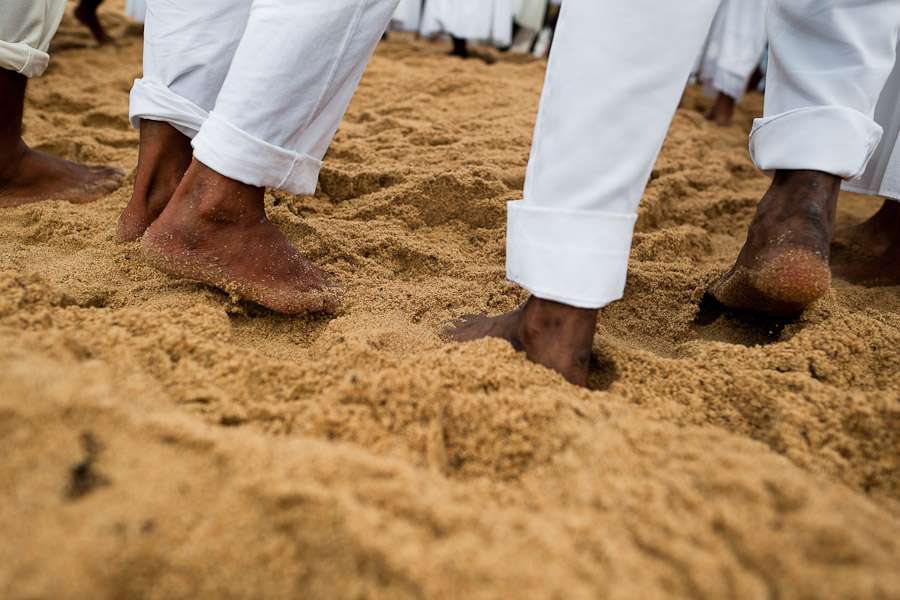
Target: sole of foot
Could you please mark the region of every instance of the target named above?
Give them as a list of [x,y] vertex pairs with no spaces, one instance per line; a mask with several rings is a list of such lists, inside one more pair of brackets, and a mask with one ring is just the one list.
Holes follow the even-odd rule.
[[779,255],[754,270],[738,266],[711,286],[709,292],[721,303],[731,308],[752,310],[777,317],[794,317],[827,292],[831,283],[831,273],[826,259],[815,253],[794,249]]

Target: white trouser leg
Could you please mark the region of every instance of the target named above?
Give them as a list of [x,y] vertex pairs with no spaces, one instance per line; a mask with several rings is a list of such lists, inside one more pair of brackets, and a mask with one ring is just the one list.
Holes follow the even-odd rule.
[[900,45],[898,45],[898,56],[893,70],[875,108],[875,120],[885,130],[881,141],[862,176],[857,180],[844,182],[842,187],[850,191],[896,200],[900,200]]
[[508,203],[507,276],[539,298],[553,300],[581,308],[598,308],[622,297],[637,207],[689,75],[719,0],[696,0],[690,3],[659,0],[566,0],[562,5],[555,41],[550,57],[528,167],[523,200]]
[[314,192],[321,161],[357,86],[364,70],[397,4],[397,0],[254,0],[247,25],[213,110],[193,141],[195,158],[217,172],[250,185],[275,187],[297,194],[310,194]]
[[706,52],[702,62],[700,77],[706,92],[722,92],[739,101],[746,90],[747,82],[760,62],[766,47],[766,15],[770,0],[724,0],[718,12],[708,40]]
[[30,78],[41,75],[47,67],[49,60],[48,50],[50,42],[58,27],[65,12],[66,0],[0,0],[0,68],[17,72]]
[[750,139],[751,154],[757,167],[766,173],[779,169],[806,169],[823,171],[848,179],[859,177],[880,140],[882,129],[873,119],[876,103],[894,64],[898,30],[900,26],[900,0],[772,0],[767,23],[770,51],[764,118],[755,120]]
[[167,122],[189,137],[194,137],[212,109],[229,69],[231,62],[247,23],[252,0],[218,0],[211,2],[192,0],[148,0],[147,7],[144,40],[143,77],[135,81],[130,98],[129,114],[132,125],[138,129],[141,119]]

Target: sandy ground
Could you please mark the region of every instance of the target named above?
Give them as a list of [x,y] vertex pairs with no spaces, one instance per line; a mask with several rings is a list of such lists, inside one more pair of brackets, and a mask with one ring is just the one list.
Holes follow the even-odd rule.
[[[205,286],[161,275],[145,265],[137,244],[114,244],[115,219],[130,195],[139,141],[126,119],[129,85],[140,72],[140,38],[112,1],[103,14],[121,44],[96,50],[71,18],[63,23],[50,70],[30,84],[25,135],[31,145],[80,161],[116,163],[132,174],[127,186],[89,206],[55,202],[5,210],[0,228],[0,593],[3,599],[352,598],[900,598],[900,296],[896,287],[869,289],[840,284],[795,322],[784,323],[721,311],[703,298],[705,288],[735,257],[766,181],[749,163],[745,135],[762,99],[750,95],[732,128],[718,129],[701,118],[707,101],[689,88],[643,199],[625,299],[601,311],[589,390],[576,389],[496,340],[448,346],[438,336],[441,323],[467,312],[512,310],[526,295],[503,279],[505,202],[520,197],[545,63],[531,60],[461,61],[441,55],[447,49],[397,36],[380,46],[325,161],[316,196],[267,195],[271,218],[305,254],[335,274],[348,293],[336,317],[282,317]],[[875,200],[845,194],[839,220],[857,222],[879,206]]]

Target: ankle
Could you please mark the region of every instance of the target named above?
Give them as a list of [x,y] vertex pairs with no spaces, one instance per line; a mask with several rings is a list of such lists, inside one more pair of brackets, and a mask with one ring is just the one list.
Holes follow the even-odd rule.
[[22,161],[28,152],[29,148],[20,137],[8,142],[0,142],[0,183],[5,183],[14,177],[19,172]]
[[197,216],[201,221],[226,225],[254,224],[266,219],[264,204],[264,194],[265,188],[248,185],[229,178],[214,171],[195,160],[186,175],[184,181],[186,185],[178,194],[195,202]]
[[554,301],[542,299],[532,296],[523,308],[523,316],[519,328],[519,337],[526,346],[530,340],[538,336],[559,335],[569,338],[576,344],[591,343],[596,325],[596,321],[599,309],[588,309],[580,308]]

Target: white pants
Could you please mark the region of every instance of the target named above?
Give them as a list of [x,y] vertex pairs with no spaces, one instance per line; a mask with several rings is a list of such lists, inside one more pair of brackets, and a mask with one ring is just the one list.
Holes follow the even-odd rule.
[[422,34],[428,36],[438,33],[447,33],[453,36],[475,42],[485,42],[500,46],[509,46],[512,41],[513,7],[511,0],[426,0],[422,21]]
[[218,173],[250,185],[274,187],[296,194],[313,194],[323,157],[372,54],[396,6],[398,0],[219,0],[212,2],[190,0],[148,0],[145,30],[143,78],[136,81],[131,93],[130,120],[138,128],[142,119],[166,121],[192,139],[195,158]]
[[[661,0],[566,0],[563,4],[536,125],[523,199],[508,204],[507,276],[537,297],[585,308],[598,308],[622,297],[638,203],[683,90],[683,86],[717,8],[718,0],[696,0],[690,3]],[[881,129],[872,118],[877,100],[893,64],[900,17],[900,0],[772,0],[768,20],[770,59],[765,118],[756,121],[751,138],[751,152],[759,169],[817,169],[852,179],[860,175],[879,140]]]
[[737,100],[741,99],[746,89],[747,82],[762,59],[767,44],[766,27],[766,16],[769,0],[723,0],[721,5],[715,16],[700,60],[699,78],[704,87],[704,92],[712,97],[721,92]]
[[845,181],[842,187],[851,191],[900,201],[900,45],[898,45],[898,56],[893,70],[876,106],[875,113],[875,120],[885,130],[881,141],[862,176],[858,180]]
[[513,11],[516,24],[525,29],[527,29],[536,33],[543,28],[548,4],[546,0],[513,0]]
[[142,24],[145,21],[146,15],[146,0],[126,0],[125,14],[131,17]]
[[0,0],[0,68],[17,72],[29,77],[39,76],[45,71],[49,61],[48,49],[50,42],[58,27],[65,12],[66,0]]
[[422,0],[400,0],[400,1],[390,22],[391,29],[397,31],[418,31],[421,18]]

